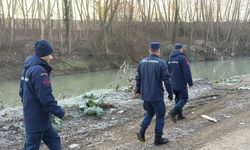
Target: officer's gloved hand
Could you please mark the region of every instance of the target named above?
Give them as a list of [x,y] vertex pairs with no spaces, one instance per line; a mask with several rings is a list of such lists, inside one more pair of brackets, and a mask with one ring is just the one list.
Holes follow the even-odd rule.
[[171,102],[173,99],[173,94],[169,94],[168,97],[168,98]]
[[193,87],[193,83],[188,84],[189,86],[189,88]]
[[134,93],[134,97],[132,98],[140,98],[140,93]]

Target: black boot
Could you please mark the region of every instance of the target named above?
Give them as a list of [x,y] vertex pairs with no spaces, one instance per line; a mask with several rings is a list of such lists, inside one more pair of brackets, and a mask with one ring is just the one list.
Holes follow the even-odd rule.
[[144,142],[145,142],[145,131],[146,129],[145,128],[141,128],[137,134],[137,137],[139,141]]
[[179,121],[184,119],[186,118],[182,115],[177,115],[177,120]]
[[160,136],[155,136],[154,145],[157,145],[155,146],[160,145],[167,144],[168,143],[168,139],[167,138],[163,138]]
[[172,121],[172,122],[176,123],[177,121],[174,114],[173,113],[172,109],[168,114],[169,116]]
[[179,121],[185,119],[185,117],[183,115],[182,110],[178,112],[180,113],[177,114],[177,120]]

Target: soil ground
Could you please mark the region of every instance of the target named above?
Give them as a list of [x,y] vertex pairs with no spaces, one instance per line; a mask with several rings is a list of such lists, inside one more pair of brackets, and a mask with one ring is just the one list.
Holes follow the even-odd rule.
[[[63,121],[60,134],[62,142],[62,149],[99,150],[181,150],[191,150],[195,149],[208,150],[246,150],[250,149],[250,90],[238,90],[239,87],[246,86],[250,86],[250,75],[239,77],[240,80],[234,83],[220,84],[213,85],[204,81],[196,81],[194,87],[189,89],[190,95],[190,99],[184,110],[185,119],[176,123],[172,122],[166,114],[164,132],[164,136],[169,139],[169,143],[161,146],[153,146],[154,136],[154,128],[155,120],[153,120],[146,133],[146,142],[144,143],[137,140],[136,133],[138,131],[144,112],[142,108],[142,101],[138,99],[133,99],[131,93],[127,92],[113,92],[106,95],[103,101],[115,107],[106,110],[106,114],[100,118],[84,115],[78,107],[72,107],[66,108],[67,115]],[[0,149],[16,150],[21,148],[24,141],[24,134],[22,112],[20,108],[15,109],[7,109],[0,111]],[[215,118],[219,121],[217,123],[211,122],[201,117],[201,115],[207,115]],[[174,102],[166,100],[167,113],[173,106]],[[42,144],[41,149],[46,150],[46,146]],[[73,144],[77,144],[75,148],[70,148]]]

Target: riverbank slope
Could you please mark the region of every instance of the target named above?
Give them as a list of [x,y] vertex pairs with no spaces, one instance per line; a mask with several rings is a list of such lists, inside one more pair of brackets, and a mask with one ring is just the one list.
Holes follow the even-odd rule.
[[[189,90],[190,94],[190,99],[184,110],[184,114],[188,117],[186,119],[175,124],[171,122],[168,116],[166,116],[166,125],[164,129],[165,136],[170,140],[169,144],[158,147],[153,146],[154,134],[154,127],[155,119],[152,123],[146,134],[146,142],[142,143],[137,140],[136,136],[141,120],[143,116],[142,101],[138,99],[133,99],[131,93],[123,90],[119,92],[112,92],[109,90],[100,92],[105,103],[111,106],[105,110],[105,115],[100,118],[93,116],[84,115],[77,102],[87,100],[82,96],[72,99],[59,102],[65,107],[67,115],[61,124],[61,136],[63,149],[71,149],[68,147],[75,147],[74,149],[102,150],[117,149],[121,150],[130,149],[134,150],[151,149],[204,149],[250,149],[249,137],[250,129],[250,93],[249,89],[250,85],[250,75],[245,75],[227,80],[227,83],[222,83],[214,85],[204,81],[195,81],[194,87]],[[22,111],[19,107],[15,109],[7,109],[0,111],[0,149],[20,149],[24,140],[24,133]],[[214,123],[202,118],[201,115],[207,115],[216,118],[218,122]],[[166,100],[167,112],[173,107],[173,102]],[[43,144],[41,149],[46,149]]]
[[[95,49],[86,45],[82,45],[78,48],[76,48],[69,53],[56,49],[55,53],[53,54],[54,58],[53,68],[52,75],[58,75],[71,74],[96,71],[100,71],[119,68],[125,61],[131,65],[136,66],[139,61],[143,58],[148,56],[148,46],[146,41],[140,41],[140,43],[134,43],[135,45],[130,48],[122,47],[122,48],[117,45],[117,47],[113,49]],[[221,60],[229,58],[234,58],[246,56],[250,56],[250,51],[246,50],[238,50],[236,54],[232,54],[224,50],[224,47],[217,48],[215,43],[209,42],[205,46],[202,40],[195,40],[188,48],[187,46],[185,52],[187,56],[191,62],[200,61],[217,60]],[[18,79],[20,75],[25,58],[26,57],[34,53],[33,42],[29,42],[25,44],[24,50],[20,51],[8,52],[0,52],[0,65],[1,63],[0,72],[0,81],[7,80],[11,80]],[[161,58],[166,60],[169,56],[170,52],[174,49],[173,45],[168,41],[161,41]]]

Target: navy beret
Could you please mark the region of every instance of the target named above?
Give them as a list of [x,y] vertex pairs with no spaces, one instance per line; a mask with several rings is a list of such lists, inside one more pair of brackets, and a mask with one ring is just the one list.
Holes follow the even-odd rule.
[[35,47],[35,55],[38,57],[42,57],[50,55],[54,51],[51,45],[48,41],[44,40],[38,40],[37,42],[36,40]]
[[154,50],[159,49],[160,49],[160,42],[151,42],[150,41],[149,46],[151,49],[156,49]]
[[176,43],[175,46],[176,51],[177,50],[183,48],[183,45],[180,43]]

